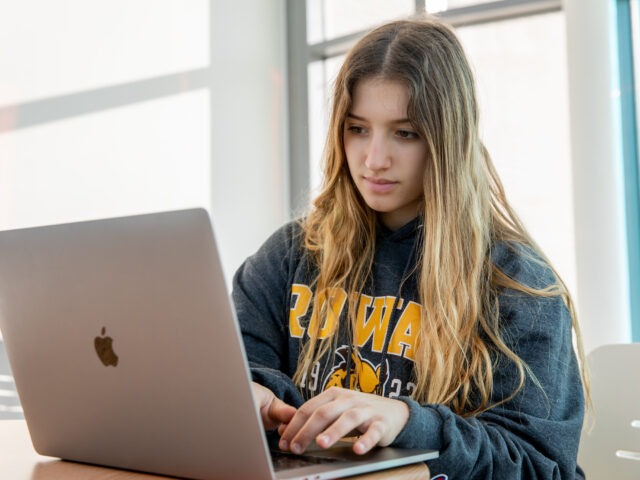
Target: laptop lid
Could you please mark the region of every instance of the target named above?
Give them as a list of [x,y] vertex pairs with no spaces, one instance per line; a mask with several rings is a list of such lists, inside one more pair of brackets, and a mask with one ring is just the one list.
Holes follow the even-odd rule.
[[[260,419],[252,398],[249,373],[240,333],[226,287],[208,213],[202,208],[0,232],[0,326],[34,448],[41,454],[89,463],[190,478],[274,478]],[[336,468],[334,464],[302,468],[303,477],[318,470],[317,478],[334,478],[342,473],[319,473]],[[351,464],[349,475],[381,467],[359,465],[356,471]],[[400,452],[424,455],[409,462],[435,457],[434,452]],[[388,467],[407,462],[384,459]],[[282,473],[281,478],[298,478],[296,473]]]

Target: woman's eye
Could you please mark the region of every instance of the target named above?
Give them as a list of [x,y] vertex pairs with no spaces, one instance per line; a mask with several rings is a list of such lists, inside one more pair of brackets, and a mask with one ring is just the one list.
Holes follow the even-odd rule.
[[404,139],[415,139],[419,138],[418,134],[415,132],[408,130],[398,130],[396,133],[397,136]]
[[363,127],[356,125],[352,125],[347,127],[347,131],[356,134],[363,134],[365,133],[365,129]]

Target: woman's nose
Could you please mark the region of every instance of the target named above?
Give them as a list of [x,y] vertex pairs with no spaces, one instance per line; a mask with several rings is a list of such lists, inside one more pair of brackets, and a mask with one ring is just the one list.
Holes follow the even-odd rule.
[[389,149],[388,140],[381,135],[374,135],[368,145],[365,163],[366,167],[373,171],[386,169],[390,166],[391,162],[390,147]]

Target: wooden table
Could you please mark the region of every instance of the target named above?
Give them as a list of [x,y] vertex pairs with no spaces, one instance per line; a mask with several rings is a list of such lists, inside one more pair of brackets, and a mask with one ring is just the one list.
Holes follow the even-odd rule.
[[[0,424],[0,479],[23,480],[140,480],[166,478],[161,476],[127,471],[64,461],[55,458],[38,455],[33,449],[26,425],[23,420],[2,420]],[[429,471],[426,465],[421,463],[390,470],[353,477],[359,480],[423,480],[429,478]]]

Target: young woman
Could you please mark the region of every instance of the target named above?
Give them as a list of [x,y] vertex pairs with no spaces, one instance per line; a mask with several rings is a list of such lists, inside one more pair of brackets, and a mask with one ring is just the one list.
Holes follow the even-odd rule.
[[449,28],[433,19],[397,21],[371,31],[350,51],[337,77],[325,156],[323,188],[306,217],[281,228],[236,273],[233,293],[265,427],[278,430],[280,447],[300,454],[313,442],[325,448],[354,430],[360,435],[352,449],[361,454],[377,445],[437,449],[441,456],[429,464],[431,472],[455,478],[574,478],[583,474],[575,462],[585,406],[581,373],[572,344],[572,331],[581,342],[572,303],[566,288],[510,208],[500,182],[478,134],[478,114],[472,74],[459,42]]

